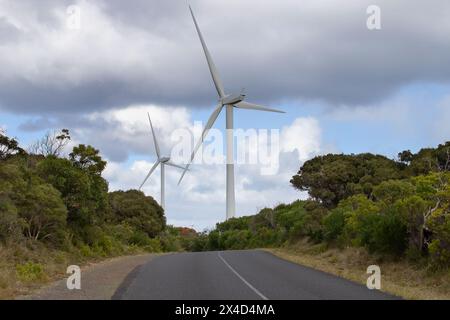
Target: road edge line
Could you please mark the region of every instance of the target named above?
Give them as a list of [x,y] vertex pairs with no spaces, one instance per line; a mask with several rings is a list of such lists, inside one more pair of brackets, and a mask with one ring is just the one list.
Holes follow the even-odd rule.
[[265,296],[257,289],[252,285],[243,277],[223,258],[220,252],[218,252],[218,256],[224,263],[235,275],[251,289],[261,298],[264,300],[270,300]]

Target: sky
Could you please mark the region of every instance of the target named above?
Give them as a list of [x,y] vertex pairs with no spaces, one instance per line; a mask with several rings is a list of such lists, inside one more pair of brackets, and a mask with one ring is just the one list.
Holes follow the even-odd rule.
[[[306,160],[321,154],[373,152],[394,158],[398,152],[408,149],[414,151],[450,140],[450,3],[446,0],[346,0],[190,0],[191,5],[224,84],[227,93],[239,93],[243,87],[249,101],[286,111],[281,114],[236,109],[234,113],[235,129],[279,129],[278,171],[269,175],[261,174],[262,163],[236,165],[236,191],[237,215],[255,214],[260,209],[306,197],[290,185],[289,180]],[[70,147],[79,143],[92,144],[109,163],[103,175],[108,180],[111,190],[138,188],[156,158],[146,113],[151,114],[157,137],[163,154],[172,155],[177,133],[182,128],[198,133],[197,122],[206,122],[218,99],[186,1],[122,0],[0,0],[0,127],[27,147],[48,131],[69,128],[73,139]],[[170,224],[195,227],[199,231],[225,219],[225,165],[200,163],[193,165],[181,184],[177,185],[181,172],[176,168],[166,169],[166,216]],[[159,168],[149,179],[142,191],[160,200]],[[380,29],[368,29],[367,20],[373,16],[367,9],[372,4],[380,9]],[[222,113],[213,127],[223,131],[226,116]],[[274,144],[261,138],[261,143]]]

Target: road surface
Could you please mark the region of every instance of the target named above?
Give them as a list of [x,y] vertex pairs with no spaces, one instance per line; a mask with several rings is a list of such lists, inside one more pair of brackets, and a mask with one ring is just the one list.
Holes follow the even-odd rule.
[[114,295],[112,299],[149,299],[163,300],[167,299],[182,300],[188,299],[193,300],[201,299],[206,300],[215,299],[219,300],[292,299],[393,299],[396,298],[376,290],[369,290],[365,286],[316,270],[283,260],[265,251],[253,250],[238,251],[183,253],[173,254],[157,257],[133,271],[122,284]]

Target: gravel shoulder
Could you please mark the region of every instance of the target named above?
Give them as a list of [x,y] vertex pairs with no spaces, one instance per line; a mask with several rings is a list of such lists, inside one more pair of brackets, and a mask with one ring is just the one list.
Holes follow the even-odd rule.
[[68,290],[66,284],[67,278],[55,282],[30,295],[17,297],[16,299],[23,300],[108,300],[112,299],[116,291],[126,279],[129,274],[158,255],[156,254],[145,254],[113,258],[99,263],[89,265],[81,268],[81,290]]

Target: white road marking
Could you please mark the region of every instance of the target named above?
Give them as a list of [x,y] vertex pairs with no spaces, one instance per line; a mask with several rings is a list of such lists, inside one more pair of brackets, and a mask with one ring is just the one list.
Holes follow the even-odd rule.
[[223,258],[220,252],[218,254],[219,257],[230,270],[238,277],[251,289],[259,296],[264,300],[270,300],[265,296],[258,290],[253,286],[243,277]]

